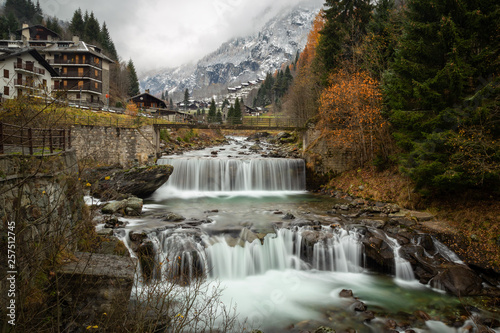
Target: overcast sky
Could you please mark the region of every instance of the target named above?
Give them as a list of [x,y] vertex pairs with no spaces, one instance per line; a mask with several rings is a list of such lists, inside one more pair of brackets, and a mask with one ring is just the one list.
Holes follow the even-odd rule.
[[[216,50],[220,44],[235,36],[245,36],[258,29],[271,17],[286,6],[292,6],[304,0],[138,0],[39,0],[44,13],[69,21],[76,9],[81,8],[83,12],[92,10],[100,23],[106,22],[109,31],[122,60],[132,59],[140,75],[148,71],[177,66],[185,63],[194,62],[210,52]],[[320,3],[324,0],[307,0],[311,2]]]

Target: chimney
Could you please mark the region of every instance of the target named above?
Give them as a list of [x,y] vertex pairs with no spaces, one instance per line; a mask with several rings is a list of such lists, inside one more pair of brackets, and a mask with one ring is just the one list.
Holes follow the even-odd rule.
[[26,42],[28,42],[30,40],[30,36],[29,25],[25,23],[23,23],[22,26],[22,40]]
[[145,93],[149,94],[151,92],[149,91],[151,90],[147,89],[146,88]]
[[78,35],[77,37],[76,35],[72,37],[72,41],[76,44],[77,43],[79,43],[80,39]]

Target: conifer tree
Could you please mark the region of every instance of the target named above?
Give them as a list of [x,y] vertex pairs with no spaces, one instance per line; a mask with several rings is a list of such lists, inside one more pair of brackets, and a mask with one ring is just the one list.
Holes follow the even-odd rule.
[[117,61],[118,59],[118,55],[113,41],[112,40],[108,30],[107,27],[106,23],[104,22],[102,26],[101,31],[99,35],[99,40],[103,49],[113,60]]
[[70,32],[74,35],[79,36],[82,38],[84,37],[84,30],[85,26],[84,21],[82,14],[82,12],[80,8],[79,8],[74,12],[69,28]]
[[234,116],[235,118],[234,113],[234,106],[231,104],[229,107],[227,115],[227,120],[230,124],[234,124],[234,119],[235,121]]
[[216,105],[214,100],[212,97],[211,103],[209,108],[208,117],[208,122],[211,123],[215,122],[216,120]]
[[354,52],[352,48],[353,45],[360,42],[366,32],[366,27],[371,17],[372,5],[370,0],[326,0],[324,4],[328,7],[325,11],[326,22],[322,30],[317,51],[325,81],[329,73],[335,70],[340,65],[342,58],[352,58]]
[[95,17],[93,12],[91,12],[89,17],[88,18],[85,23],[84,33],[85,37],[88,42],[96,42],[101,40],[101,30],[100,25],[98,21]]
[[[407,153],[402,155],[402,163],[406,171],[416,182],[418,188],[446,191],[464,186],[481,186],[500,184],[500,174],[499,170],[500,160],[493,152],[499,149],[495,144],[499,139],[498,114],[494,105],[495,77],[490,78],[490,73],[500,73],[499,61],[498,24],[500,20],[500,3],[493,1],[472,2],[464,0],[451,1],[411,0],[407,4],[407,19],[394,62],[384,77],[386,98],[391,110],[390,119],[394,128],[396,141]],[[482,161],[473,165],[472,160]],[[473,146],[469,138],[475,138]]]
[[127,66],[128,76],[129,74],[129,80],[130,84],[128,92],[129,96],[135,96],[140,94],[140,90],[139,85],[137,74],[132,60],[130,59]]
[[184,94],[184,99],[183,101],[185,110],[187,110],[189,104],[189,100],[190,94],[189,96],[189,91],[186,87]]
[[241,105],[239,99],[240,98],[236,98],[234,106],[234,115],[233,113],[234,123],[237,124],[241,124],[242,122],[242,116]]

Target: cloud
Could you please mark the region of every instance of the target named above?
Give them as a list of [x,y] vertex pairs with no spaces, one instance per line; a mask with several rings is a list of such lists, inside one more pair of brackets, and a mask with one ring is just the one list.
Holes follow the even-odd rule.
[[[139,73],[167,67],[172,67],[195,61],[215,50],[224,42],[233,37],[248,35],[256,31],[272,17],[286,6],[291,7],[303,0],[187,0],[181,1],[175,0],[88,0],[84,2],[75,0],[39,0],[44,12],[69,21],[76,9],[81,8],[83,12],[92,10],[101,24],[105,21],[119,54],[125,61],[132,59]],[[323,0],[309,0],[308,2],[322,3]]]

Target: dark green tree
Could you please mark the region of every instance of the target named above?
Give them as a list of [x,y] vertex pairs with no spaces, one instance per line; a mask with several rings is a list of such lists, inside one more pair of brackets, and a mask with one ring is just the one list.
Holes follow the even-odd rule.
[[138,79],[135,67],[132,60],[130,59],[127,65],[127,69],[130,83],[128,92],[129,96],[135,96],[140,94],[139,82]]
[[184,99],[183,101],[184,105],[184,109],[187,110],[189,105],[189,100],[190,96],[189,91],[186,87],[184,94]]
[[79,36],[83,38],[84,36],[84,32],[85,26],[83,18],[81,9],[79,7],[74,13],[71,21],[69,27],[70,32],[74,35]]
[[226,119],[230,124],[234,124],[235,118],[234,111],[234,107],[231,103],[230,105],[227,113],[227,117]]
[[233,123],[237,124],[241,124],[242,122],[242,115],[241,106],[239,98],[236,98],[234,105],[234,113],[233,117],[234,121]]
[[58,20],[55,16],[54,18],[48,17],[46,23],[46,27],[51,30],[60,35],[62,34],[62,29],[59,24],[58,21]]
[[106,22],[103,22],[103,23],[99,36],[99,41],[103,49],[110,57],[112,59],[116,61],[118,60],[118,55],[113,41],[112,40],[107,27]]
[[[407,152],[401,157],[404,170],[416,181],[418,188],[431,191],[457,190],[464,187],[477,186],[499,186],[500,176],[498,169],[494,171],[492,166],[499,165],[500,157],[494,152],[499,133],[498,101],[494,97],[498,96],[499,50],[498,22],[500,22],[500,5],[497,1],[489,0],[474,2],[463,0],[410,0],[407,4],[407,17],[394,63],[384,76],[384,88],[388,105],[391,109],[390,118],[395,130],[394,135],[398,144]],[[467,140],[473,133],[484,138],[482,146],[475,142],[476,148],[471,147],[472,142]],[[468,162],[473,158],[481,161],[482,166],[470,167],[464,156],[464,150],[468,146]]]
[[212,98],[209,109],[208,116],[208,122],[211,123],[215,122],[216,120],[216,105],[214,99]]
[[86,41],[91,42],[96,42],[101,41],[101,30],[100,25],[98,21],[95,17],[93,12],[91,12],[88,18],[85,22],[84,34]]
[[222,113],[219,109],[216,114],[216,118],[215,122],[221,124],[222,124],[223,119],[222,118]]
[[366,27],[371,18],[372,4],[372,0],[326,0],[324,5],[328,7],[325,11],[326,22],[320,36],[317,52],[320,67],[323,73],[324,79],[328,78],[328,74],[338,68],[344,59],[352,59],[354,53],[353,46],[361,41],[366,32]]

